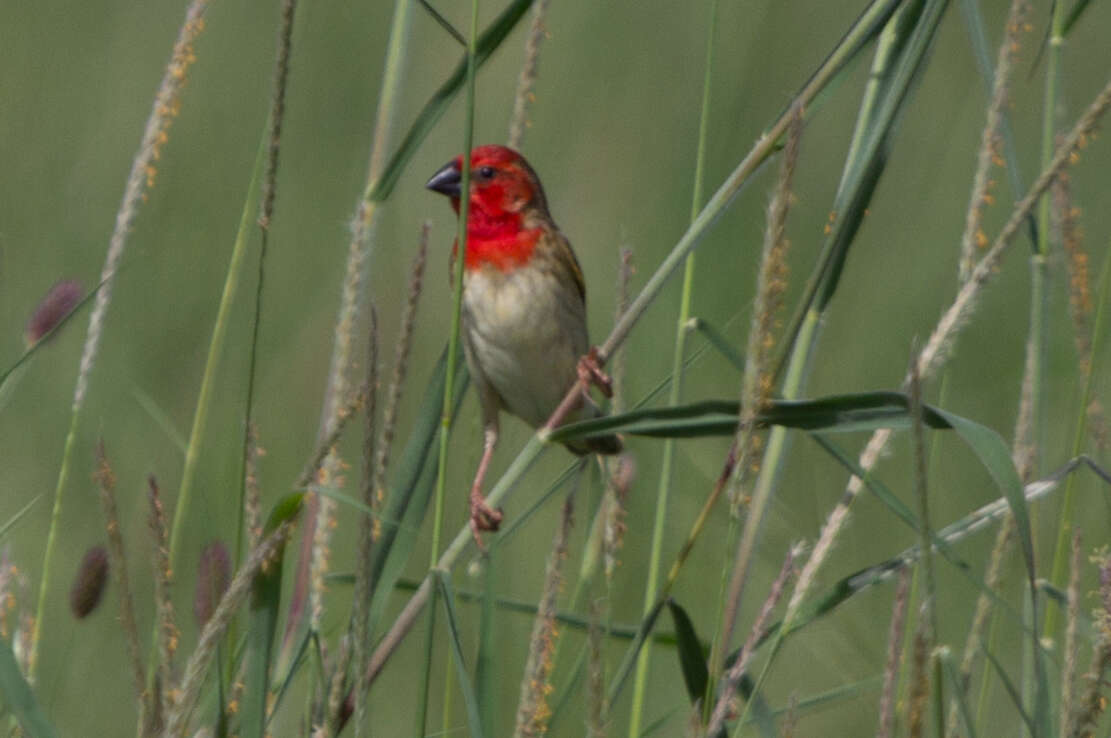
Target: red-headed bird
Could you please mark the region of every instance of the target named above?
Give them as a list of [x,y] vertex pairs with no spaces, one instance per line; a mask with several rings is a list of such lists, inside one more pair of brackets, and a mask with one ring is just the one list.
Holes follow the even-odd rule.
[[[480,530],[497,530],[503,514],[486,504],[481,486],[498,438],[498,416],[503,408],[535,428],[544,425],[581,374],[604,386],[605,380],[590,353],[586,319],[585,286],[581,269],[569,243],[553,221],[539,178],[524,158],[514,150],[498,145],[484,145],[472,150],[466,254],[463,260],[462,334],[466,360],[478,394],[484,428],[484,450],[470,494],[471,527],[478,542]],[[437,171],[425,187],[449,197],[458,215],[460,203],[463,159],[460,155]],[[574,453],[616,454],[623,448],[616,434],[565,444]],[[584,391],[582,404],[566,420],[587,419],[602,413]]]

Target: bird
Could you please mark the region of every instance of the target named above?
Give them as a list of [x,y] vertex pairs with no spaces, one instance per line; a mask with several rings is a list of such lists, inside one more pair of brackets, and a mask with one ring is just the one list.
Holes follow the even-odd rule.
[[[503,145],[489,144],[472,149],[466,250],[461,261],[463,272],[461,332],[465,358],[478,395],[484,438],[483,452],[470,493],[470,525],[476,542],[482,547],[481,531],[497,531],[504,513],[487,505],[482,489],[483,481],[499,436],[499,413],[504,410],[536,428],[544,425],[579,378],[611,395],[610,384],[588,339],[585,284],[582,269],[568,241],[553,220],[541,182],[534,169],[519,152]],[[449,197],[457,217],[460,211],[463,159],[460,154],[434,173],[425,188]],[[623,446],[617,434],[565,442],[566,447],[575,454],[619,454]],[[604,413],[584,389],[581,402],[564,420],[571,421],[599,417]],[[458,260],[458,241],[452,248],[452,269]]]

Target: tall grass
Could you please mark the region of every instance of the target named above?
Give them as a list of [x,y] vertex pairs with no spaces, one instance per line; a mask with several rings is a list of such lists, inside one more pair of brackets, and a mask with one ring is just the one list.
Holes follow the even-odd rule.
[[[222,99],[210,75],[181,98],[203,22],[235,22],[192,3],[131,170],[92,308],[67,427],[57,473],[49,520],[19,510],[0,523],[0,542],[25,559],[26,538],[43,539],[33,618],[7,550],[0,565],[0,695],[13,729],[28,735],[76,734],[71,704],[105,705],[118,729],[141,736],[411,734],[620,735],[983,735],[1081,736],[1107,732],[1105,681],[1111,666],[1111,568],[1099,546],[1107,512],[1098,498],[1110,483],[1100,401],[1111,278],[1106,216],[1079,207],[1097,199],[1108,152],[1097,133],[1111,102],[1111,83],[1070,72],[1065,39],[1094,55],[1089,2],[1057,3],[1048,16],[1018,0],[1006,11],[965,2],[962,17],[944,0],[872,0],[819,58],[792,47],[775,58],[746,53],[721,33],[743,11],[715,0],[682,9],[641,8],[628,29],[674,26],[668,37],[685,58],[703,58],[700,86],[686,79],[652,102],[660,127],[679,93],[683,136],[634,154],[653,161],[619,186],[590,190],[626,152],[597,131],[590,76],[615,75],[627,37],[572,6],[521,0],[464,8],[401,0],[363,50],[381,69],[372,126],[346,154],[369,164],[344,186],[355,210],[342,243],[315,233],[311,258],[331,264],[333,283],[304,287],[339,301],[329,337],[317,315],[280,286],[305,212],[304,158],[335,130],[304,117],[321,106],[312,39],[335,9],[286,2],[277,10],[277,51],[261,142],[233,235],[211,321],[197,392],[180,408],[153,394],[144,403],[171,431],[180,411],[193,421],[179,472],[148,445],[112,442],[113,466],[99,445],[94,472],[106,527],[70,525],[88,397],[128,380],[93,368],[129,356],[127,341],[103,329],[138,208],[188,207],[180,188],[150,189],[191,165],[166,142],[182,103]],[[639,275],[622,259],[617,316],[596,353],[601,365],[629,350],[616,371],[620,398],[609,417],[565,424],[586,384],[582,378],[527,441],[507,431],[486,492],[489,505],[506,507],[506,524],[478,551],[461,503],[473,471],[464,461],[481,443],[465,393],[469,381],[459,346],[463,269],[447,284],[430,273],[446,260],[419,201],[425,170],[462,150],[466,190],[471,147],[508,118],[510,142],[531,159],[586,269],[595,320],[621,224],[585,226],[598,206],[615,215],[634,186]],[[95,596],[84,599],[73,638],[52,624],[63,553],[105,536],[120,620],[97,617]],[[938,98],[968,61],[946,29],[963,22],[991,82],[974,124]],[[18,415],[61,340],[38,338],[0,376],[0,422]],[[540,458],[561,441],[621,432],[630,455],[593,471]],[[236,569],[218,586],[193,573],[185,554],[200,538],[237,537]],[[96,669],[126,675],[123,693],[53,672],[70,647],[92,661],[93,641],[115,654]],[[915,149],[947,135],[961,167],[939,167],[954,198],[931,200]],[[741,90],[760,121],[733,120],[737,92],[781,60],[795,92],[767,102]],[[911,274],[886,273],[874,239],[885,218],[919,224],[928,201],[943,237],[903,228],[883,250],[898,252]],[[274,379],[304,360],[314,365],[315,423],[294,392],[275,391]],[[1009,201],[993,181],[1020,161],[1038,161],[1038,175]],[[1028,289],[1018,289],[1007,257],[1025,229],[1033,236]],[[870,314],[940,311],[938,319],[853,327],[863,303]],[[129,407],[96,405],[104,436],[129,423]],[[198,587],[207,599],[195,634],[177,616]],[[241,273],[252,256],[260,260],[250,306],[236,297]],[[230,517],[211,516],[203,503],[214,478]],[[1028,349],[985,358],[994,333]],[[316,425],[314,441],[290,454],[286,434]],[[454,222],[459,249],[466,250],[467,199]],[[233,470],[224,474],[215,447],[231,438]],[[490,109],[503,90],[517,89],[512,112]],[[1036,59],[1039,95],[1021,76]],[[992,66],[983,39],[994,32],[999,48]],[[150,625],[155,637],[148,655],[137,633]],[[149,533],[128,510],[150,509]],[[1010,444],[992,426],[1015,421]],[[1059,325],[1071,325],[1072,342],[1055,340]],[[136,270],[159,257],[139,249]],[[144,317],[120,312],[124,330]],[[994,527],[995,544],[971,538]],[[560,96],[569,79],[582,99]],[[406,281],[391,270],[412,261]],[[357,458],[359,483],[345,483]],[[605,105],[628,103],[611,90]]]

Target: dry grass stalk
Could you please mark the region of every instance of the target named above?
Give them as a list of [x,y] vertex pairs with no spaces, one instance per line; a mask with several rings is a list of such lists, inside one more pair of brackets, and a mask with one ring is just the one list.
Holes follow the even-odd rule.
[[1053,157],[1026,194],[1014,207],[1008,220],[985,255],[973,270],[968,280],[962,287],[953,303],[938,323],[919,356],[919,373],[924,380],[931,378],[951,354],[956,336],[975,309],[980,292],[998,268],[1000,262],[1021,226],[1035,205],[1065,168],[1079,159],[1079,151],[1086,146],[1097,124],[1111,105],[1111,81],[1109,81],[1092,102],[1058,147]]
[[797,727],[800,715],[799,716],[798,704],[799,700],[797,692],[792,692],[788,699],[787,710],[780,726],[780,734],[781,738],[793,738],[796,734]]
[[[351,223],[351,233],[341,291],[341,304],[337,315],[320,431],[320,439],[334,436],[344,417],[343,404],[349,393],[349,372],[356,324],[358,319],[375,231],[378,202],[366,199],[374,190],[382,174],[386,159],[388,143],[396,112],[396,100],[400,85],[400,56],[403,49],[404,23],[408,10],[400,4],[397,8],[386,56],[386,64],[378,102],[364,197],[360,201]],[[302,621],[304,604],[314,574],[324,573],[317,565],[317,530],[331,525],[321,507],[328,507],[321,496],[315,493],[308,496],[302,522],[301,546],[286,630],[283,636],[283,649],[289,646]],[[329,454],[320,466],[320,486],[333,486],[340,471],[339,458]],[[326,530],[322,535],[326,539],[330,533]]]
[[796,544],[789,550],[779,573],[773,582],[766,599],[735,662],[729,670],[723,683],[706,732],[709,736],[716,736],[724,728],[724,724],[729,714],[733,698],[741,679],[747,670],[752,655],[761,638],[765,635],[766,628],[772,613],[783,595],[787,581],[794,571],[794,563],[802,552],[802,547]]
[[246,529],[247,550],[254,549],[262,537],[263,527],[261,497],[261,492],[258,481],[258,459],[263,453],[258,444],[258,433],[257,426],[252,422],[248,422],[245,466],[245,473],[244,518]]
[[[628,247],[621,247],[619,254],[619,264],[616,288],[615,322],[619,321],[628,308],[629,302],[629,288],[632,276],[636,270],[633,261],[633,250]],[[618,348],[611,360],[611,377],[613,384],[613,397],[611,402],[612,412],[616,414],[624,411],[626,366],[626,352],[624,346]]]
[[115,476],[107,459],[104,444],[101,439],[95,449],[96,465],[94,475],[104,516],[109,556],[118,594],[120,613],[119,617],[125,640],[129,665],[132,674],[139,711],[138,724],[143,725],[149,709],[149,698],[137,624],[127,570],[127,563],[115,494]]
[[881,697],[879,708],[879,725],[877,731],[877,738],[889,738],[893,735],[895,707],[895,690],[897,685],[901,647],[909,599],[910,568],[902,568],[899,573],[894,598],[892,617],[890,623]]
[[[370,649],[368,623],[371,588],[371,551],[377,519],[364,514],[360,521],[356,552],[354,599],[349,630],[349,641],[353,641],[353,654],[357,679],[354,696],[355,735],[360,736],[365,717],[365,699],[368,686],[364,678]],[[375,465],[376,411],[378,376],[378,335],[376,314],[372,308],[368,346],[366,386],[367,404],[364,415],[364,450],[362,486],[364,504],[370,507],[378,497],[376,490],[378,471]],[[335,722],[331,724],[338,733],[340,716],[338,706],[331,713]]]
[[994,197],[989,193],[994,183],[989,177],[991,166],[1003,167],[1004,163],[999,151],[1001,145],[1000,130],[1007,103],[1011,73],[1019,48],[1019,40],[1025,16],[1029,11],[1029,0],[1013,0],[1004,27],[1004,35],[998,51],[991,97],[983,130],[964,231],[962,236],[959,266],[959,281],[963,284],[970,277],[978,248],[986,247],[988,243],[987,237],[982,231],[983,209],[994,203]]
[[[89,324],[82,352],[71,411],[71,426],[67,437],[65,454],[57,483],[42,571],[50,572],[61,513],[61,497],[66,485],[69,465],[68,458],[76,432],[76,422],[83,408],[92,370],[98,354],[104,325],[113,294],[114,281],[123,258],[128,236],[146,192],[153,185],[157,170],[155,163],[159,158],[173,121],[180,112],[180,96],[186,82],[189,68],[195,60],[194,44],[204,28],[203,18],[209,0],[193,0],[190,4],[156,95],[137,154],[133,160],[99,280],[100,287],[90,313]],[[29,680],[33,682],[47,587],[41,587],[31,641]]]
[[[769,371],[779,311],[787,285],[787,256],[789,242],[785,235],[786,219],[790,208],[792,180],[799,153],[803,123],[801,107],[795,107],[786,135],[786,143],[775,191],[768,208],[767,223],[746,350],[746,360],[740,398],[741,407],[738,425],[726,464],[733,467],[726,489],[733,514],[737,514],[745,496],[745,489],[750,473],[756,472],[761,449],[761,438],[757,433],[755,420],[771,399],[773,387],[773,372]],[[721,631],[711,658],[711,671],[721,668],[720,655],[729,647],[750,564],[770,494],[770,487],[769,494],[758,495],[752,502],[736,548],[728,590],[724,605]]]
[[322,720],[313,730],[313,736],[319,736],[325,738],[338,735],[341,718],[340,714],[344,704],[345,686],[352,653],[350,632],[341,638],[335,663],[331,677],[327,684]]
[[296,489],[306,489],[311,485],[320,483],[321,473],[321,468],[334,447],[338,442],[349,421],[356,416],[365,403],[366,397],[364,387],[352,392],[339,414],[338,420],[331,432],[318,443],[295,485]]
[[1102,553],[1092,558],[1099,568],[1099,606],[1093,614],[1093,619],[1096,630],[1094,650],[1089,672],[1085,676],[1087,688],[1069,718],[1068,738],[1090,738],[1095,732],[1100,717],[1106,709],[1107,701],[1102,691],[1106,683],[1106,675],[1111,668],[1111,555],[1104,549]]
[[[400,403],[407,373],[408,362],[425,269],[431,222],[426,220],[421,226],[418,249],[411,268],[408,296],[401,322],[393,370],[384,411],[381,437],[378,443],[378,451],[373,480],[373,500],[368,502],[375,510],[381,509],[385,502],[386,490],[386,480],[396,428]],[[375,520],[374,540],[380,536],[380,522]]]
[[270,115],[270,136],[265,174],[262,183],[258,224],[264,233],[268,231],[273,212],[276,193],[276,179],[278,170],[282,127],[284,120],[285,100],[290,66],[293,24],[298,0],[283,0],[281,8]]
[[[1092,341],[1093,329],[1091,320],[1093,311],[1090,271],[1090,259],[1083,242],[1083,230],[1079,221],[1081,211],[1073,202],[1068,174],[1064,172],[1054,184],[1052,190],[1053,214],[1060,241],[1065,253],[1065,264],[1068,277],[1069,304],[1081,384],[1087,384],[1092,370]],[[1092,437],[1099,448],[1105,452],[1109,451],[1108,424],[1102,406],[1097,399],[1093,399],[1085,410]]]
[[619,562],[618,555],[623,544],[626,527],[626,502],[635,474],[635,463],[630,455],[622,455],[611,465],[612,469],[607,476],[607,483],[601,510],[603,530],[602,537],[603,567],[607,582],[611,581]]
[[[337,503],[330,497],[314,493],[316,500],[316,525],[312,543],[310,571],[309,608],[309,629],[314,632],[320,632],[324,611],[324,598],[327,590],[326,575],[330,567],[331,557],[330,544],[334,530],[338,524],[335,515]],[[326,459],[322,472],[330,468],[337,472],[342,463],[334,450]],[[333,486],[342,486],[338,474],[324,473],[324,479],[333,481]],[[322,481],[321,487],[328,483]]]
[[156,96],[137,155],[133,161],[100,278],[100,286],[90,317],[90,323],[82,355],[73,405],[78,409],[82,406],[88,386],[89,376],[97,354],[104,321],[112,296],[115,276],[124,252],[127,238],[141,203],[145,200],[145,191],[153,186],[157,172],[156,162],[160,157],[162,148],[168,140],[169,130],[181,107],[180,96],[186,82],[189,69],[196,59],[194,45],[205,25],[203,17],[209,0],[193,0],[188,9]]
[[179,697],[174,708],[168,715],[165,738],[178,738],[184,734],[192,711],[204,682],[210,662],[224,633],[236,612],[245,603],[255,577],[263,569],[280,553],[292,529],[292,523],[287,521],[266,537],[249,554],[246,560],[234,577],[209,620],[202,630],[198,642],[185,667]]
[[[1096,125],[1111,104],[1111,82],[1108,82],[1065,138],[1052,159],[1022,199],[1013,208],[1011,215],[991,247],[973,270],[967,282],[962,286],[953,302],[943,315],[917,358],[917,372],[923,381],[929,380],[951,355],[956,336],[975,310],[980,292],[997,269],[1002,258],[1022,224],[1040,198],[1063,169],[1075,160],[1078,150],[1085,146]],[[824,525],[809,560],[803,568],[788,607],[787,620],[792,619],[813,585],[818,571],[832,548],[833,543],[848,517],[850,506],[864,486],[862,480],[855,475],[850,479],[845,492]],[[859,464],[866,473],[873,468],[885,450],[892,434],[890,428],[874,431],[859,459]]]
[[1079,584],[1081,565],[1081,540],[1079,528],[1074,528],[1072,540],[1072,550],[1070,574],[1067,591],[1067,619],[1061,678],[1061,689],[1059,735],[1066,736],[1075,698],[1075,684],[1077,652],[1077,627],[1079,619]]
[[15,564],[11,560],[6,546],[0,553],[0,638],[14,640],[13,634],[17,627],[18,623],[14,624],[9,621],[9,614],[15,612],[17,605],[17,596],[15,591],[18,585],[21,575]]
[[775,191],[768,207],[767,222],[746,349],[746,356],[741,396],[741,411],[738,433],[739,462],[735,466],[729,492],[730,501],[735,512],[741,501],[741,482],[751,471],[759,452],[758,436],[754,432],[756,418],[771,399],[774,378],[768,368],[775,343],[775,330],[778,326],[779,315],[787,285],[788,270],[787,255],[790,243],[785,234],[785,226],[792,198],[791,189],[799,152],[803,125],[801,109],[796,109],[786,136],[786,143]]
[[530,126],[528,119],[528,105],[536,99],[533,90],[537,74],[541,43],[546,35],[545,21],[549,0],[538,0],[534,4],[532,23],[526,40],[524,61],[519,74],[507,145],[513,149],[520,150],[523,140],[525,130]]
[[929,645],[934,639],[931,631],[929,598],[924,598],[919,609],[917,626],[913,646],[911,682],[911,690],[908,700],[907,715],[908,735],[912,738],[921,738],[924,729],[927,698],[930,693],[930,683],[929,672],[930,654]]
[[563,506],[561,523],[556,532],[548,559],[543,590],[534,621],[521,688],[514,738],[545,735],[551,712],[547,699],[552,689],[549,679],[558,635],[556,620],[557,600],[563,584],[563,564],[566,558],[568,540],[572,526],[573,498],[569,495]]
[[1089,269],[1089,257],[1083,246],[1083,232],[1079,223],[1080,209],[1073,204],[1069,177],[1066,172],[1054,182],[1052,189],[1053,216],[1058,236],[1066,255],[1065,264],[1068,275],[1069,308],[1073,323],[1074,335],[1082,380],[1091,372],[1091,328],[1090,321],[1093,310]]
[[931,640],[927,644],[932,651],[934,644],[932,637],[936,636],[938,630],[936,613],[933,608],[934,599],[936,595],[936,581],[933,563],[933,548],[931,537],[927,475],[927,458],[925,440],[925,431],[922,415],[921,379],[917,372],[917,366],[912,362],[910,371],[909,392],[912,421],[912,442],[914,453],[914,490],[918,503],[921,562],[924,575],[925,594],[923,600],[923,608],[929,607],[930,631]]
[[173,676],[173,659],[179,642],[179,632],[176,626],[171,591],[173,579],[167,534],[168,526],[156,478],[152,474],[148,479],[148,498],[150,506],[149,525],[154,546],[154,573],[158,628],[158,657],[157,670],[161,687],[161,712],[163,716],[170,714],[175,702],[175,690]]

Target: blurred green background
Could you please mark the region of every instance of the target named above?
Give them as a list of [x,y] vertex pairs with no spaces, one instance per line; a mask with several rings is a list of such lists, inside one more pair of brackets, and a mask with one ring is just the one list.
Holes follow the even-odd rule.
[[[131,735],[134,715],[113,594],[93,617],[75,624],[65,603],[71,575],[85,548],[105,537],[91,476],[93,445],[103,437],[116,472],[143,634],[152,616],[144,478],[153,472],[173,501],[182,469],[182,449],[143,404],[153,404],[187,437],[231,247],[268,108],[277,14],[273,3],[214,1],[154,185],[135,224],[81,425],[65,504],[56,589],[49,594],[38,690],[61,735]],[[4,0],[0,22],[0,368],[20,357],[24,324],[41,295],[60,278],[96,284],[124,182],[184,10],[179,2]],[[587,276],[591,333],[599,341],[612,325],[619,246],[633,248],[640,286],[683,232],[689,219],[708,10],[704,3],[552,3],[524,151],[543,179],[554,216],[575,247]],[[276,211],[266,276],[257,391],[266,502],[290,491],[316,437],[352,214],[363,188],[392,3],[304,1],[298,11]],[[952,3],[929,64],[899,127],[889,165],[852,252],[814,361],[809,395],[895,388],[916,342],[924,339],[955,292],[956,258],[987,99],[958,3]],[[713,191],[839,39],[864,2],[763,2],[721,3],[708,144],[707,191]],[[461,149],[462,105],[459,99],[423,145],[380,214],[368,294],[379,310],[383,356],[389,362],[421,221],[433,221],[429,263],[399,435],[404,440],[429,372],[447,337],[451,298],[446,265],[455,219],[441,198],[422,189],[427,176]],[[29,580],[33,603],[87,316],[85,312],[36,357],[0,412],[0,522],[41,496],[3,544]],[[949,371],[948,407],[1012,437],[1028,320],[1028,241],[1019,239],[962,337]],[[881,673],[892,588],[884,585],[854,600],[792,641],[771,676],[768,698],[775,707]],[[253,233],[252,264],[240,294],[200,466],[183,561],[214,537],[234,541],[243,396],[257,234]],[[819,102],[805,129],[788,232],[792,240],[790,306],[799,293],[821,242],[870,59],[868,53]],[[774,167],[766,167],[699,246],[693,310],[743,345]],[[811,441],[795,440],[763,537],[752,592],[764,592],[791,541],[813,540],[847,478]],[[634,440],[638,479],[629,498],[628,530],[611,602],[615,622],[635,623],[641,608],[658,473],[659,441]],[[1067,461],[1079,399],[1061,258],[1054,257],[1045,469]],[[1095,3],[1064,48],[1060,121],[1069,127],[1108,77],[1111,6]],[[425,13],[415,10],[395,141],[460,58],[460,50]],[[877,502],[864,496],[822,579],[825,584],[895,554],[916,539]],[[636,402],[669,373],[679,292],[674,279],[628,341],[627,402]],[[973,456],[953,438],[939,438],[930,511],[939,525],[955,520],[999,494]],[[1045,66],[1030,72],[1050,4],[1038,3],[1024,38],[1010,108],[1025,182],[1036,174]],[[680,443],[664,561],[670,563],[724,459],[725,439]],[[1097,137],[1070,174],[1096,272],[1111,234],[1110,149]],[[476,142],[504,142],[528,16],[477,79]],[[535,602],[559,508],[552,502],[501,550],[500,594]],[[674,593],[705,638],[711,634],[727,525],[723,511],[704,535]],[[370,695],[377,735],[410,735],[423,647],[411,637]],[[511,726],[531,619],[507,613],[499,620],[498,735]],[[860,695],[802,715],[799,735],[862,735],[874,730],[878,688],[873,682]],[[482,444],[476,404],[468,398],[452,444],[448,526],[464,524],[467,487]],[[681,731],[687,708],[674,651],[655,650],[645,724],[671,713],[662,735]],[[686,398],[735,398],[741,377],[720,356],[707,351],[687,375]],[[962,646],[976,591],[942,566],[941,639]],[[509,520],[529,506],[572,457],[553,448],[506,507]],[[1088,544],[1107,539],[1106,492],[1084,477],[1078,490]],[[901,438],[879,474],[907,501],[912,501],[907,439]],[[195,641],[187,563],[175,596],[185,653]],[[493,479],[529,436],[523,423],[506,419]],[[343,514],[332,554],[336,571],[351,570],[354,516]],[[1049,561],[1058,495],[1037,510],[1039,560]],[[335,588],[324,620],[331,637],[347,622],[349,592]],[[989,235],[1006,219],[1012,197],[998,169],[997,205],[987,210]],[[1007,2],[981,2],[994,57]],[[292,698],[275,726],[274,735],[297,735],[301,701]],[[980,571],[991,534],[962,543],[960,552]],[[585,534],[590,492],[581,495],[572,552]],[[614,709],[613,735],[624,735],[629,689]],[[557,735],[579,735],[578,707],[554,728]],[[437,4],[454,23],[467,27],[464,3]],[[571,662],[582,636],[569,630],[559,663]],[[418,577],[427,558],[427,532],[409,572]],[[344,453],[356,478],[361,452],[350,442]],[[1018,591],[1018,557],[1008,564],[1008,588]],[[752,596],[741,615],[746,630],[761,597]],[[478,612],[462,605],[468,639]],[[431,726],[438,726],[439,666]],[[1106,375],[1097,380],[1097,397],[1107,397]],[[483,2],[484,21],[502,6]],[[613,669],[623,649],[606,651]],[[460,573],[458,586],[479,586]]]

